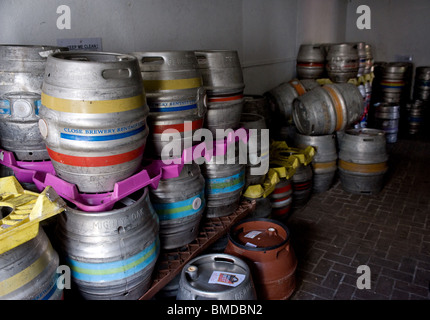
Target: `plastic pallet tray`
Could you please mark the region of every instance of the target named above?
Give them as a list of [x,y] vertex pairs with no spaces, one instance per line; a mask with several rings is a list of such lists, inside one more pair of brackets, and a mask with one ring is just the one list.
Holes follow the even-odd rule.
[[153,281],[150,289],[138,300],[150,300],[159,291],[178,275],[187,262],[201,254],[212,244],[228,232],[231,226],[244,218],[255,209],[256,201],[248,202],[243,200],[237,210],[232,215],[216,218],[204,218],[201,224],[199,233],[196,239],[187,245],[177,249],[169,250],[161,250],[153,275]]

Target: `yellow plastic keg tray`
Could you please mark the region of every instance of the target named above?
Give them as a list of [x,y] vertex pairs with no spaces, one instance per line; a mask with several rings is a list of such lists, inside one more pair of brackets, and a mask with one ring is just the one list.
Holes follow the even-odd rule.
[[244,196],[250,198],[255,198],[266,197],[274,191],[276,184],[280,182],[281,178],[290,179],[295,173],[297,168],[300,164],[307,165],[312,162],[315,155],[315,150],[311,145],[303,149],[289,147],[285,141],[272,141],[270,147],[270,153],[269,158],[270,168],[266,176],[263,184],[253,185],[249,186],[244,193]]
[[40,193],[24,190],[17,180],[14,176],[0,178],[0,207],[1,211],[0,222],[0,255],[37,236],[40,222],[57,214],[65,210],[66,204],[64,200],[59,196],[52,187],[48,186]]

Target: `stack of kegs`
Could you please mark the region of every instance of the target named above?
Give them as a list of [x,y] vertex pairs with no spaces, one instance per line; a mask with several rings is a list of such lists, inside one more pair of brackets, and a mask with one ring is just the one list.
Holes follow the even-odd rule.
[[[53,166],[58,177],[76,187],[80,193],[104,193],[112,191],[116,183],[134,175],[141,167],[149,129],[146,121],[149,111],[146,100],[138,59],[128,54],[93,52],[58,52],[50,55],[47,60],[42,89],[39,128]],[[84,299],[137,299],[145,293],[151,282],[151,275],[160,250],[159,231],[159,219],[150,202],[149,191],[146,187],[117,201],[111,210],[92,212],[83,211],[70,203],[63,214],[59,217],[56,234],[63,263],[69,266],[72,272],[72,285]]]
[[206,181],[206,216],[210,218],[230,215],[238,208],[242,191],[245,185],[245,166],[243,161],[239,162],[239,148],[238,143],[232,143],[228,149],[232,152],[217,153],[218,146],[223,145],[225,136],[229,131],[239,129],[244,101],[243,91],[245,86],[243,79],[242,69],[237,51],[223,50],[194,51],[198,65],[203,81],[203,85],[207,95],[207,111],[204,123],[204,127],[210,131],[214,137],[214,148],[215,152],[210,160],[206,160],[201,166],[202,173]]
[[43,140],[38,128],[39,112],[41,104],[40,98],[43,79],[47,58],[51,53],[68,50],[66,48],[47,46],[1,45],[0,48],[0,146],[6,150],[12,151],[17,160],[32,161],[50,160]]
[[[67,48],[37,45],[0,45],[0,148],[12,152],[16,160],[30,163],[37,163],[49,161],[49,156],[38,127],[42,85],[48,56],[55,52],[66,51]],[[63,290],[57,286],[59,261],[59,256],[43,227],[39,227],[37,234],[34,238],[18,246],[0,254],[0,298],[10,300],[59,300],[63,298]],[[10,176],[15,173],[6,166],[0,165],[2,177]],[[32,190],[36,187],[31,183],[23,183],[23,188]]]
[[410,99],[413,65],[409,62],[377,62],[375,65],[375,78],[373,82],[371,110],[370,114],[373,122],[373,127],[376,126],[374,122],[376,118],[375,110],[376,111],[375,106],[379,103],[387,103],[399,105],[400,114],[399,127],[399,132],[403,132],[406,127],[405,121],[407,118],[407,114],[406,105]]
[[216,129],[238,129],[244,101],[243,91],[245,86],[240,61],[237,51],[221,50],[211,50],[209,51],[196,51],[195,54],[203,81],[203,85],[207,93],[207,112],[204,127],[210,130],[216,136]]
[[376,103],[374,106],[375,128],[385,131],[386,138],[388,143],[396,143],[397,139],[399,127],[400,111],[400,106],[395,103],[388,103]]
[[427,127],[426,123],[429,121],[430,89],[430,67],[426,66],[416,67],[414,86],[413,99],[407,105],[407,120],[408,134],[412,136],[416,136],[423,133]]

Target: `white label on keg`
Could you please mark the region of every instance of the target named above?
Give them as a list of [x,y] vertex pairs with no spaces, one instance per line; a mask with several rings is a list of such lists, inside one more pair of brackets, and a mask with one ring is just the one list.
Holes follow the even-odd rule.
[[121,198],[120,202],[125,205],[128,206],[129,206],[133,205],[136,201],[128,197],[126,197],[122,199]]
[[244,244],[246,245],[244,246],[252,247],[256,247],[258,246],[252,243],[248,242]]
[[246,238],[252,238],[250,239],[254,238],[262,232],[260,231],[259,231],[253,230],[255,231],[251,231],[244,236]]
[[221,271],[214,271],[209,279],[208,283],[214,284],[218,284],[235,287],[239,285],[239,284],[243,282],[246,276],[242,274],[232,273]]

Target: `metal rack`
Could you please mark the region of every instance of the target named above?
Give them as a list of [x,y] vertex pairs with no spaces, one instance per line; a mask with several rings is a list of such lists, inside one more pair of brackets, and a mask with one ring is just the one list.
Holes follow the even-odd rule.
[[228,216],[213,218],[204,218],[200,226],[200,231],[196,239],[187,245],[177,249],[171,250],[161,250],[153,275],[153,281],[150,289],[138,300],[150,300],[160,290],[178,275],[187,262],[204,252],[208,247],[228,232],[231,226],[245,217],[256,208],[256,201],[249,202],[243,201],[235,212]]

